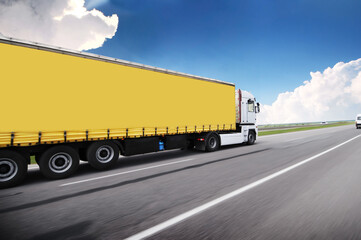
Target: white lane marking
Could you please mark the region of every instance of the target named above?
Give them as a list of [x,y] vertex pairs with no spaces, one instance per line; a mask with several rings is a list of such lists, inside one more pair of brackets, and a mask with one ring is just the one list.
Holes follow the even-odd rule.
[[273,179],[289,171],[298,167],[319,157],[344,145],[361,136],[359,135],[329,149],[311,157],[291,166],[270,175],[238,189],[223,196],[202,205],[186,212],[157,225],[141,232],[126,238],[126,240],[138,240],[146,238],[151,236],[169,227],[179,223],[187,219],[216,205],[222,202],[230,199],[247,191]]
[[79,181],[71,182],[59,185],[61,186],[61,187],[75,184],[87,182],[102,179],[117,176],[130,173],[146,170],[161,167],[176,164],[180,163],[195,160],[193,159],[186,159],[184,160],[183,160],[167,163],[153,166],[137,169],[123,172],[107,175],[93,178],[81,180]]

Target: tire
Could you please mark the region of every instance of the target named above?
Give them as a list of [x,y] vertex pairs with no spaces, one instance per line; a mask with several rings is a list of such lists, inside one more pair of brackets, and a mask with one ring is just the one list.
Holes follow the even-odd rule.
[[27,169],[28,167],[26,159],[20,154],[16,152],[7,150],[3,150],[5,151],[0,151],[0,188],[7,188],[15,186],[21,183],[25,178],[27,173]]
[[117,162],[119,158],[120,151],[119,148],[114,142],[110,141],[101,141],[99,142],[95,142],[93,143],[88,147],[86,155],[89,163],[93,168],[100,170],[105,170],[110,168],[114,166]]
[[251,131],[249,131],[247,144],[249,145],[253,145],[255,141],[256,137],[256,136],[255,132]]
[[217,135],[213,133],[212,133],[208,135],[205,140],[205,144],[206,144],[205,148],[207,152],[211,152],[215,151],[219,149],[220,143],[219,139]]
[[39,161],[39,165],[41,173],[47,178],[52,179],[60,179],[68,177],[74,173],[77,169],[79,165],[79,156],[76,150],[69,146],[61,145],[55,146],[50,148],[43,153],[40,157]]

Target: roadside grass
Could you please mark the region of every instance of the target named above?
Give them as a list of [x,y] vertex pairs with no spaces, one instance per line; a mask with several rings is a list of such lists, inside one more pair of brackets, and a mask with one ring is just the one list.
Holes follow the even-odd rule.
[[284,133],[301,131],[317,129],[333,127],[348,125],[354,124],[354,122],[341,122],[333,124],[329,124],[321,125],[317,126],[303,127],[288,129],[271,130],[267,131],[259,131],[258,135],[261,136],[271,135],[275,134],[279,134]]
[[35,157],[36,156],[30,156],[30,163],[32,164],[36,164]]

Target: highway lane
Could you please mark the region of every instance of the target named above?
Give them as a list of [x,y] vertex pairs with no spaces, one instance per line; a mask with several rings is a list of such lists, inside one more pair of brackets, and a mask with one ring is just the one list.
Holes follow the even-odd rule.
[[[361,178],[360,150],[361,139],[358,137],[357,141],[353,141],[298,168],[276,178],[238,197],[234,198],[210,210],[193,217],[150,238],[151,239],[189,239],[190,235],[194,239],[311,239],[361,239],[361,216],[358,210],[361,206],[361,193],[359,189]],[[207,226],[200,224],[206,221],[210,224]]]
[[[260,137],[255,145],[228,147],[214,153],[207,153],[179,150],[120,159],[116,168],[106,172],[98,172],[92,169],[86,164],[82,165],[77,174],[71,178],[54,181],[44,180],[36,169],[30,171],[26,184],[15,188],[0,191],[0,219],[1,235],[9,239],[122,239],[132,236],[252,183],[322,152],[361,134],[352,126],[339,127],[270,136]],[[360,177],[361,164],[359,162],[361,138],[358,138],[301,166],[172,226],[154,234],[151,239],[230,239],[309,238],[355,237],[361,238],[361,220],[358,214],[361,203],[358,184]]]

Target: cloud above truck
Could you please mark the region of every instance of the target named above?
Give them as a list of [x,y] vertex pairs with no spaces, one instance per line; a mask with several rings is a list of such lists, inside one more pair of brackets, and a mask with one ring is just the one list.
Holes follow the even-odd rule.
[[275,102],[271,105],[263,105],[259,118],[259,124],[272,123],[285,123],[308,122],[327,120],[349,120],[353,119],[355,115],[361,111],[361,58],[347,63],[341,62],[337,63],[333,67],[329,67],[322,72],[319,71],[310,73],[311,79],[305,82],[300,86],[296,88],[291,92],[284,92],[279,94]]
[[77,50],[87,50],[101,47],[107,39],[111,39],[115,34],[117,30],[119,20],[117,15],[106,16],[100,11],[95,9],[89,10],[86,9],[84,0],[56,0],[52,1],[44,0],[0,0],[0,33],[5,36],[17,38],[62,47]]

